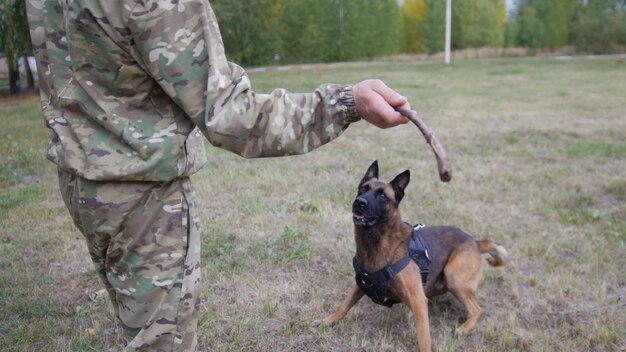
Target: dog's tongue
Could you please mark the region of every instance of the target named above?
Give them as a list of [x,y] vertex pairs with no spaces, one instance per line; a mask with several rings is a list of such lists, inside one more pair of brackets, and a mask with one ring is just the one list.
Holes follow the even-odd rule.
[[353,214],[354,218],[360,219],[364,219],[365,217],[366,216],[360,213],[354,212]]

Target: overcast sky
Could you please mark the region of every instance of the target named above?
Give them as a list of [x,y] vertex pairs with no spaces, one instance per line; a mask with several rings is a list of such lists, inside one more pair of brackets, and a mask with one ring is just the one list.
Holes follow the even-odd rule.
[[515,0],[506,0],[506,2],[507,14],[514,6],[514,4]]

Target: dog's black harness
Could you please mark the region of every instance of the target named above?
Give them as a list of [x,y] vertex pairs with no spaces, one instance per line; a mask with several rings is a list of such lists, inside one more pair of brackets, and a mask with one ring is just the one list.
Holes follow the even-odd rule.
[[368,273],[359,266],[355,256],[353,259],[353,264],[356,282],[368,297],[375,303],[389,307],[400,302],[387,297],[388,283],[413,260],[417,264],[420,270],[423,285],[426,281],[429,270],[430,257],[428,249],[419,230],[425,226],[419,223],[413,229],[409,243],[408,254],[397,262],[378,271],[373,273]]

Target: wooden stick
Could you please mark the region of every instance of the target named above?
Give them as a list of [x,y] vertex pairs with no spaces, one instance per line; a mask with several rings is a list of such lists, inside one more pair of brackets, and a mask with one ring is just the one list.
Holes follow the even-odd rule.
[[452,169],[444,148],[440,141],[436,136],[431,129],[419,116],[416,111],[402,108],[396,108],[396,110],[406,117],[418,127],[427,142],[431,147],[436,157],[437,161],[440,180],[444,182],[450,182],[452,175]]

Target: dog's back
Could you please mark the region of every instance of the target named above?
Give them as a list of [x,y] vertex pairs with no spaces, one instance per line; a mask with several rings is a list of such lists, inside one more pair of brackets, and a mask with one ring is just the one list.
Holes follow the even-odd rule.
[[[448,226],[433,226],[431,227],[425,227],[420,230],[431,254],[431,262],[429,266],[429,273],[427,281],[424,287],[425,294],[429,297],[447,292],[449,288],[444,275],[444,269],[449,263],[454,253],[456,256],[477,258],[476,254],[486,253],[490,256],[486,259],[491,266],[501,266],[505,264],[508,255],[505,248],[489,240],[482,240],[478,241],[465,232],[457,228]],[[474,260],[466,260],[466,265],[471,263],[477,267],[475,271],[482,271],[481,265],[483,261],[477,262]]]
[[476,240],[468,234],[457,228],[445,226],[423,228],[423,237],[432,253],[432,259],[429,269],[428,279],[424,287],[425,296],[430,297],[448,292],[452,292],[457,299],[463,303],[468,313],[468,319],[455,331],[455,335],[462,335],[468,332],[475,324],[482,313],[482,309],[478,304],[475,297],[475,293],[482,278],[483,266],[483,259],[482,254],[488,254],[487,262],[493,266],[503,266],[507,259],[507,252],[505,248],[489,240]]

